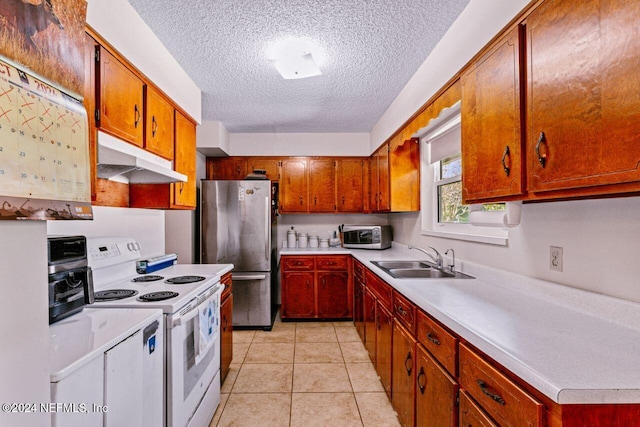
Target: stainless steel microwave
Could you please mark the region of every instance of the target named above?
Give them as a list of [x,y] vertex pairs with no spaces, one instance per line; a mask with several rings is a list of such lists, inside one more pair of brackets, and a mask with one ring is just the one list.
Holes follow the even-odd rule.
[[375,249],[379,250],[391,247],[392,239],[392,230],[390,225],[348,225],[343,227],[343,247],[347,248],[368,249]]

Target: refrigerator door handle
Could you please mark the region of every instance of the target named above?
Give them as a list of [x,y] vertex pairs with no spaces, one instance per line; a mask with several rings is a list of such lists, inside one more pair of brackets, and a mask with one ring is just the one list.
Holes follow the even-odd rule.
[[236,274],[232,273],[232,280],[243,281],[263,280],[267,278],[267,274]]
[[264,237],[265,251],[265,260],[269,260],[269,245],[270,223],[270,201],[268,195],[265,199],[265,233]]

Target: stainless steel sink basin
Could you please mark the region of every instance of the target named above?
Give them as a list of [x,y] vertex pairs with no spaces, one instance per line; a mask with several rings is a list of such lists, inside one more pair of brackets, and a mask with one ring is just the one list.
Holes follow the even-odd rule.
[[403,279],[422,279],[451,278],[472,279],[475,278],[462,273],[456,272],[452,273],[438,268],[435,265],[425,261],[415,261],[391,260],[389,261],[372,261],[373,264],[379,267],[394,278]]
[[372,261],[372,263],[376,265],[385,270],[398,269],[429,269],[435,267],[423,261]]

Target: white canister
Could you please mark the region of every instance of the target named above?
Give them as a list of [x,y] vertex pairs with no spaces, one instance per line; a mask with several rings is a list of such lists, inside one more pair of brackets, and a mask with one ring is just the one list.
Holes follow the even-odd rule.
[[329,239],[323,238],[319,240],[319,247],[324,248],[328,248],[329,246]]
[[319,241],[318,236],[314,235],[308,237],[310,238],[308,239],[310,248],[317,248],[319,245]]
[[287,233],[287,244],[288,248],[296,248],[296,234],[294,230],[289,230]]
[[307,248],[308,242],[308,237],[307,233],[299,233],[298,236],[298,247],[301,248]]

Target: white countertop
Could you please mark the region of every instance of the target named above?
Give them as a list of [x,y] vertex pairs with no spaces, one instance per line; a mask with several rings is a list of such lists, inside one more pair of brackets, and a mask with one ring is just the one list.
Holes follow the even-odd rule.
[[351,254],[419,307],[555,402],[562,404],[587,404],[640,403],[640,304],[472,264],[458,261],[463,272],[477,279],[395,279],[371,263],[376,260],[427,259],[422,254],[407,250],[406,246],[394,244],[394,248],[381,251],[362,250],[314,251],[307,249],[283,249],[280,255]]
[[162,309],[123,309],[111,308],[107,309],[93,308],[85,308],[80,312],[49,326],[50,333],[49,354],[50,382],[58,382],[120,342],[155,320],[160,321],[160,328],[163,324]]

